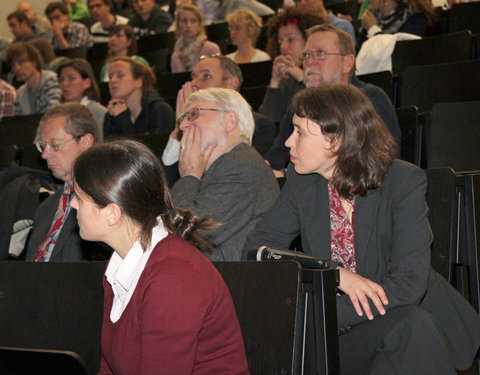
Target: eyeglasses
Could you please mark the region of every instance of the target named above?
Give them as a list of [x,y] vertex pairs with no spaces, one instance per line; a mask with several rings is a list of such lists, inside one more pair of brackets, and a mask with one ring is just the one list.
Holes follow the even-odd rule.
[[345,56],[348,54],[337,53],[333,53],[327,52],[321,49],[317,49],[319,50],[311,51],[306,51],[300,54],[300,62],[304,62],[309,59],[312,58],[317,61],[324,60],[326,59],[328,55],[332,55]]
[[220,53],[216,53],[214,54],[208,55],[204,55],[200,56],[200,60],[208,59],[209,58],[215,58],[224,56]]
[[70,139],[63,142],[58,143],[42,142],[40,141],[35,143],[35,145],[37,149],[40,153],[42,153],[47,149],[49,149],[54,152],[58,152],[60,150],[61,146],[73,140],[77,140],[79,138],[75,137],[70,138]]
[[182,114],[176,121],[176,126],[178,126],[183,122],[186,117],[189,122],[196,120],[199,116],[201,110],[210,111],[223,112],[227,112],[229,111],[218,109],[193,107]]

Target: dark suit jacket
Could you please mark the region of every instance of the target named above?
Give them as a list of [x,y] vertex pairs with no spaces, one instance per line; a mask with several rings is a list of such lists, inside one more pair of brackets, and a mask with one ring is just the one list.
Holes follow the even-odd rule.
[[[358,275],[359,274],[382,285],[389,300],[387,309],[406,304],[419,305],[433,315],[452,345],[456,365],[460,368],[470,364],[480,344],[480,318],[471,305],[439,275],[430,268],[430,249],[432,234],[428,220],[428,210],[425,199],[426,177],[421,169],[406,162],[395,161],[388,171],[380,187],[370,191],[366,197],[356,196],[354,219],[354,244]],[[296,235],[301,234],[303,248],[306,253],[326,258],[331,257],[330,214],[327,181],[319,174],[299,175],[290,167],[285,186],[277,202],[251,233],[242,254],[244,259],[248,250],[264,245],[280,249],[286,249]],[[337,297],[337,314],[339,329],[348,331],[351,326],[366,321],[366,317],[357,315],[347,294]],[[378,313],[372,303],[372,312]]]
[[[49,262],[68,262],[86,260],[107,260],[111,252],[108,246],[93,242],[82,240],[79,234],[79,229],[76,217],[76,210],[71,208],[58,237],[50,258]],[[37,209],[34,216],[34,224],[31,235],[28,241],[27,248],[26,261],[33,261],[39,245],[44,239],[50,229],[63,189],[50,196]]]

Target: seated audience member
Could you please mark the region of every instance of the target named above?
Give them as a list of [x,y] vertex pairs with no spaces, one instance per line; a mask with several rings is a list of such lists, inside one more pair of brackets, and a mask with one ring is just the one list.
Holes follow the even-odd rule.
[[43,60],[44,65],[43,69],[51,71],[57,73],[59,66],[69,58],[62,56],[56,56],[54,51],[50,42],[43,38],[35,38],[26,42],[34,46],[40,53]]
[[302,67],[301,54],[304,48],[306,39],[306,30],[313,26],[325,23],[326,18],[317,12],[312,12],[309,8],[301,6],[295,7],[288,7],[276,15],[271,17],[267,23],[267,51],[274,59],[273,63],[271,80],[260,108],[260,113],[270,117],[273,121],[280,122],[288,107],[288,103],[293,94],[303,88],[304,73]]
[[11,13],[7,16],[7,20],[9,28],[11,32],[14,36],[13,42],[21,41],[25,41],[28,37],[35,37],[34,31],[30,24],[30,21],[24,13],[19,11],[14,11],[16,12]]
[[[108,55],[110,58],[120,56],[130,57],[134,60],[146,66],[150,66],[148,62],[143,57],[136,55],[138,49],[137,46],[137,40],[132,27],[128,25],[116,25],[110,32],[108,42]],[[108,62],[101,68],[100,79],[101,82],[108,82],[108,68],[109,66]]]
[[50,21],[46,17],[37,15],[32,6],[26,1],[20,1],[17,5],[17,10],[23,12],[28,18],[36,36],[45,38],[50,41],[52,36],[52,29]]
[[81,1],[83,0],[63,0],[63,1],[67,6],[69,15],[71,19],[75,21],[83,19],[88,18],[91,16],[87,6]]
[[262,25],[262,19],[249,9],[238,9],[227,15],[227,21],[229,25],[230,33],[230,38],[233,45],[237,47],[236,51],[226,55],[238,64],[258,62],[271,60],[271,57],[265,52],[255,48],[255,43],[260,33]]
[[108,255],[108,251],[99,245],[81,240],[79,236],[76,213],[69,205],[73,194],[72,175],[73,163],[77,156],[90,147],[98,140],[98,128],[94,118],[88,109],[77,103],[65,103],[51,109],[42,117],[37,132],[36,145],[54,176],[64,182],[63,188],[42,202],[35,212],[33,228],[27,247],[26,260],[40,262],[51,261],[59,262],[63,261],[100,260]]
[[170,14],[161,9],[159,5],[155,4],[155,0],[133,0],[133,6],[136,13],[131,19],[130,17],[129,25],[133,27],[137,37],[162,33],[166,32],[173,21]]
[[[227,88],[239,91],[243,80],[241,69],[230,59],[224,56],[218,55],[203,58],[194,68],[192,72],[192,80],[184,84],[178,93],[177,98],[176,115],[178,119],[186,110],[185,104],[190,94],[199,90],[213,87],[220,88]],[[275,125],[268,117],[252,111],[255,127],[252,142],[252,146],[262,155],[268,150],[272,144],[276,134],[276,129]],[[170,137],[163,155],[162,160],[166,166],[174,165],[174,168],[167,168],[169,183],[175,182],[178,177],[178,168],[173,164],[179,161],[180,141],[176,139],[181,137],[181,133],[177,127],[172,133]]]
[[198,231],[211,229],[215,225],[206,218],[200,218],[190,211],[179,209],[172,204],[160,162],[146,146],[130,140],[122,140],[94,146],[78,157],[74,169],[76,195],[72,201],[72,207],[76,207],[81,237],[86,240],[102,241],[114,249],[106,270],[103,282],[105,298],[102,332],[102,355],[99,374],[232,374],[249,375],[241,330],[229,291],[218,271],[200,251],[210,246]]
[[117,15],[130,19],[135,15],[135,12],[132,5],[132,0],[112,0],[112,14]]
[[127,24],[129,20],[128,18],[117,15],[113,15],[111,11],[112,5],[111,0],[88,0],[88,6],[93,18],[97,21],[90,28],[90,32],[92,36],[95,43],[107,42],[110,32],[116,25]]
[[437,22],[437,15],[435,9],[429,0],[370,0],[369,7],[362,16],[359,40],[359,45],[372,36],[379,34],[394,34],[398,32],[408,33],[424,37],[426,34],[427,25],[432,25]]
[[466,370],[472,363],[480,344],[480,316],[450,284],[431,268],[430,256],[432,236],[425,197],[427,180],[424,172],[417,166],[395,159],[397,148],[385,125],[364,93],[351,85],[341,84],[310,88],[297,93],[292,100],[291,109],[294,114],[294,130],[286,142],[293,166],[289,167],[287,181],[278,200],[250,235],[243,253],[263,245],[285,250],[297,235],[301,235],[303,251],[307,254],[331,259],[332,267],[339,271],[338,293],[336,299],[341,375],[374,374],[456,374],[455,369]]
[[16,89],[6,82],[0,78],[0,121],[4,117],[14,116],[14,103],[16,96]]
[[99,103],[100,99],[100,93],[91,65],[85,59],[74,58],[66,61],[59,67],[58,72],[59,85],[62,93],[62,102],[76,102],[82,104],[91,112],[95,119],[99,129],[99,139],[103,140],[103,125],[104,119],[107,109]]
[[356,39],[355,31],[352,24],[347,20],[343,18],[340,18],[334,15],[330,10],[328,12],[325,8],[323,0],[300,0],[298,5],[304,6],[308,8],[312,11],[316,12],[324,18],[325,18],[325,15],[332,25],[344,31],[350,35],[355,43]]
[[224,261],[238,261],[247,236],[256,223],[275,201],[278,195],[279,188],[272,172],[264,162],[261,156],[250,146],[255,124],[249,105],[238,92],[230,89],[210,88],[192,93],[186,103],[186,112],[177,120],[183,133],[180,147],[179,168],[180,178],[172,187],[172,197],[175,204],[185,209],[190,209],[200,216],[211,215],[214,220],[222,224],[219,228],[205,237],[223,253]]
[[212,42],[208,41],[204,27],[202,15],[197,7],[188,4],[182,6],[177,10],[175,28],[177,35],[177,40],[175,44],[174,51],[171,57],[171,69],[172,73],[191,71],[195,65],[199,62],[201,56],[208,56],[216,54],[220,54],[220,49],[218,45]]
[[110,62],[108,74],[109,78],[109,87],[111,98],[107,108],[108,112],[105,117],[104,124],[104,135],[121,135],[155,133],[162,131],[169,131],[173,129],[175,121],[175,115],[170,105],[163,100],[154,89],[156,79],[151,68],[145,66],[128,57],[114,57]]
[[61,2],[54,2],[47,5],[45,13],[52,24],[53,35],[52,42],[53,47],[55,50],[60,49],[68,49],[83,46],[90,47],[94,44],[92,38],[86,26],[78,22],[71,21],[70,18],[67,7]]
[[[350,84],[357,87],[363,91],[371,101],[375,109],[387,126],[397,145],[401,145],[401,133],[393,106],[385,92],[376,86],[362,82],[354,76],[355,58],[355,49],[353,41],[347,33],[331,25],[326,24],[313,27],[307,31],[307,39],[302,57],[305,87],[317,87],[339,83]],[[266,153],[265,158],[276,172],[277,177],[283,175],[279,170],[286,168],[290,159],[288,149],[285,145],[286,140],[293,129],[292,119],[294,114],[288,110],[280,122],[279,132],[272,148]]]
[[[217,2],[217,8],[215,17],[215,21],[224,21],[227,19],[227,15],[240,8],[248,9],[260,17],[272,15],[275,13],[271,8],[259,1],[255,0],[222,0]],[[199,3],[205,0],[198,0]]]
[[23,42],[17,42],[10,46],[7,53],[7,63],[11,66],[11,70],[15,76],[16,80],[24,84],[18,89],[14,112],[15,115],[24,115],[42,113],[59,103],[61,93],[59,87],[56,73],[47,70],[43,70],[43,62],[39,51],[31,44]]

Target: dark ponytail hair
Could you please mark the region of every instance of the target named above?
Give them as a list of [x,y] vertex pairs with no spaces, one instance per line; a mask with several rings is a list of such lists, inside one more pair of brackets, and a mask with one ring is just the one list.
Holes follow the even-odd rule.
[[130,140],[118,140],[93,146],[81,154],[77,159],[74,166],[74,176],[75,184],[97,205],[102,208],[112,203],[118,205],[123,213],[132,219],[134,223],[140,227],[140,243],[144,251],[150,246],[152,229],[158,223],[156,218],[160,216],[167,231],[186,240],[199,249],[205,251],[213,247],[199,234],[198,230],[209,230],[218,226],[207,217],[199,219],[192,211],[175,208],[171,199],[162,167],[157,157],[143,144]]

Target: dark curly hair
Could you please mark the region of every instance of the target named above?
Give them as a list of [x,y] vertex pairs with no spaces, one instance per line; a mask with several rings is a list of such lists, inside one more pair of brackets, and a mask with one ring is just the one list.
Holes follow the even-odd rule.
[[287,7],[269,19],[266,25],[267,31],[266,30],[267,42],[266,51],[274,58],[280,54],[280,51],[278,43],[278,31],[280,27],[286,24],[292,24],[296,25],[302,34],[305,41],[306,39],[306,30],[310,27],[328,22],[328,18],[326,13],[318,12],[312,12],[311,8],[309,8],[302,6],[297,6],[293,7]]

